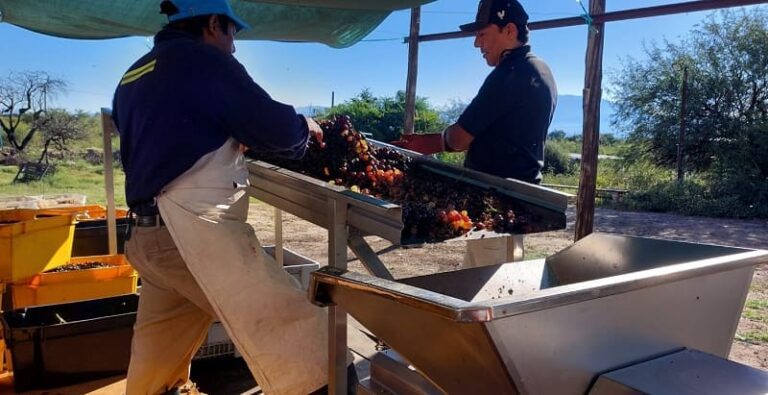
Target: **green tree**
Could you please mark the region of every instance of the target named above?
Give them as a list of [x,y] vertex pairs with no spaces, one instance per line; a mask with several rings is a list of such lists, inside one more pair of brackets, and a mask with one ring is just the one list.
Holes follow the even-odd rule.
[[76,114],[70,114],[66,110],[58,109],[47,111],[40,117],[34,121],[33,127],[37,129],[41,135],[43,140],[43,148],[37,163],[45,162],[46,164],[49,162],[48,158],[49,148],[53,147],[61,151],[65,151],[69,149],[69,145],[74,141],[82,139],[86,137],[85,123],[89,116],[81,111]]
[[[40,122],[46,112],[48,100],[65,90],[67,85],[65,81],[53,78],[45,72],[39,71],[12,72],[6,78],[0,79],[0,127],[5,134],[6,142],[19,152],[23,152],[39,129]],[[26,122],[31,126],[26,129],[20,127]]]
[[566,133],[562,130],[557,129],[559,130],[554,130],[549,132],[547,136],[548,141],[549,140],[564,140],[566,137]]
[[440,114],[441,119],[447,124],[452,124],[456,122],[464,111],[469,103],[457,98],[449,100],[448,104],[441,109]]
[[[755,167],[750,157],[763,156],[768,146],[761,147],[748,143],[767,131],[761,125],[768,122],[768,15],[762,8],[749,11],[725,11],[711,15],[680,44],[666,42],[662,48],[654,44],[646,49],[647,60],[642,61],[630,59],[615,79],[617,107],[614,123],[629,132],[629,138],[639,150],[634,150],[637,154],[649,156],[658,164],[671,165],[676,162],[681,102],[681,87],[684,68],[688,71],[688,98],[684,115],[687,122],[686,138],[684,145],[688,170],[707,171],[715,166],[738,167]],[[734,149],[745,149],[736,157],[725,153]],[[737,160],[726,165],[725,160]],[[768,171],[765,167],[760,172]]]
[[570,160],[567,144],[562,140],[551,140],[545,144],[544,161],[544,172],[552,174],[573,174],[575,167],[575,163]]
[[[404,129],[405,103],[405,91],[397,91],[394,97],[374,97],[369,89],[365,89],[351,99],[320,115],[321,118],[334,114],[344,114],[350,116],[353,124],[358,131],[371,134],[373,138],[382,141],[392,141],[398,139]],[[447,124],[441,120],[439,112],[430,105],[426,98],[417,97],[415,108],[415,128],[417,133],[434,132],[442,130]]]
[[681,89],[685,70],[688,74],[687,85],[688,96],[683,115],[687,125],[684,146],[686,170],[707,180],[707,193],[716,198],[727,196],[748,208],[768,205],[768,118],[768,11],[756,8],[747,11],[723,11],[711,15],[679,43],[666,42],[662,45],[653,44],[646,48],[647,60],[629,59],[614,79],[614,96],[617,102],[614,124],[627,132],[631,148],[626,151],[630,160],[647,159],[658,165],[671,167],[676,163],[681,111]]

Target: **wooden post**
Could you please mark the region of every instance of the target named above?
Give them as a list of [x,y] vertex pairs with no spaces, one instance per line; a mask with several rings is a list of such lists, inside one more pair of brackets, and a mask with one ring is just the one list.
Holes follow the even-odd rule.
[[[597,173],[598,167],[599,127],[600,106],[602,95],[602,66],[605,30],[605,24],[601,22],[592,25],[589,30],[586,57],[585,84],[583,95],[583,106],[584,112],[582,157],[581,164],[580,185],[577,200],[577,216],[575,230],[575,240],[577,241],[593,232]],[[589,15],[599,15],[604,13],[606,0],[590,0]]]
[[112,140],[113,130],[116,130],[111,115],[111,110],[106,108],[101,108],[101,114],[103,141],[104,168],[105,188],[107,204],[107,224],[108,246],[109,255],[117,255],[117,250],[116,211],[114,193],[114,188]]
[[684,166],[684,145],[686,129],[686,111],[688,83],[688,70],[687,66],[684,66],[683,73],[683,78],[681,90],[680,126],[679,133],[679,137],[677,147],[677,179],[678,183],[682,183],[685,177]]
[[404,134],[413,134],[415,130],[415,112],[416,88],[418,69],[418,56],[419,42],[420,20],[420,7],[411,8],[411,20],[409,40],[408,69],[405,104]]

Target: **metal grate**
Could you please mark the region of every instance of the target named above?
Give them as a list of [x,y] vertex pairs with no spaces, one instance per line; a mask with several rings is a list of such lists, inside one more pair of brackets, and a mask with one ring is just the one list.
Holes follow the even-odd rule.
[[225,356],[229,356],[234,355],[235,351],[235,345],[230,341],[226,341],[222,342],[214,343],[204,345],[200,348],[196,354],[193,359],[198,360],[211,359]]

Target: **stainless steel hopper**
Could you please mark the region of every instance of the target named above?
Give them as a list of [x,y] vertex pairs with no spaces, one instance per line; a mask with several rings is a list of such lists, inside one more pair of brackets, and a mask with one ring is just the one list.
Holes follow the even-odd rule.
[[450,394],[488,393],[584,394],[599,374],[687,347],[727,358],[755,265],[768,262],[768,251],[764,251],[594,233],[549,258],[455,271],[394,281],[327,267],[313,274],[310,295],[317,305],[339,305],[411,363],[439,388]]

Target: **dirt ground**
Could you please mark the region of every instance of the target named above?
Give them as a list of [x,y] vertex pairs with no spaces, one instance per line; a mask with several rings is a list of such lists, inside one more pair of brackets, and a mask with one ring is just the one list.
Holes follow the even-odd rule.
[[[682,216],[662,213],[628,212],[597,208],[595,215],[595,232],[603,232],[759,249],[768,249],[768,221],[721,219]],[[393,248],[390,243],[377,237],[366,237],[367,241],[396,278],[402,278],[458,269],[465,250],[465,243],[460,241],[446,243],[428,244],[420,248]],[[283,227],[284,243],[286,247],[319,262],[323,265],[327,264],[327,230],[283,212]],[[730,356],[733,360],[768,371],[768,342],[743,335],[757,333],[768,337],[768,311],[755,319],[741,318]],[[568,212],[568,225],[565,230],[525,236],[526,257],[531,258],[544,257],[561,250],[572,243],[576,209],[570,208]],[[257,202],[252,204],[249,218],[263,244],[274,244],[274,208]],[[747,300],[762,304],[768,300],[768,266],[762,265],[756,270]],[[349,251],[349,270],[365,272],[365,270]]]

